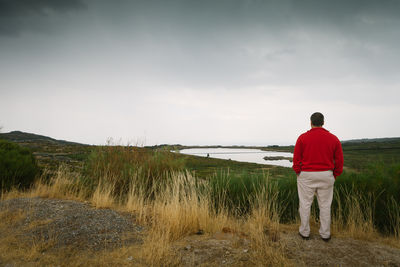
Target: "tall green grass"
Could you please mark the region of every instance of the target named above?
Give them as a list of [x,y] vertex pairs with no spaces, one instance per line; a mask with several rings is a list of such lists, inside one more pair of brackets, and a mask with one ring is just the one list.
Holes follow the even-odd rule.
[[[385,234],[399,235],[400,217],[400,164],[390,164],[382,162],[376,162],[359,172],[345,172],[337,178],[334,188],[334,197],[332,205],[332,221],[338,229],[349,229],[356,226],[365,232],[373,229]],[[220,171],[210,179],[214,203],[221,203],[234,214],[243,215],[251,212],[256,195],[269,187],[277,187],[277,208],[281,222],[288,223],[295,222],[298,217],[298,209],[297,180],[295,174],[287,174],[283,177],[276,178],[272,176],[252,174],[245,172],[241,174]],[[315,199],[311,211],[316,222],[319,215],[317,203]]]
[[183,159],[177,158],[173,153],[166,151],[153,150],[131,146],[115,146],[110,145],[98,147],[92,151],[84,165],[83,174],[83,181],[86,185],[94,190],[99,183],[110,184],[113,188],[112,193],[114,196],[119,195],[123,195],[127,193],[129,189],[129,185],[132,184],[150,196],[155,188],[159,188],[157,184],[169,183],[171,178],[171,173],[184,170],[184,163]]
[[335,184],[336,195],[333,205],[334,209],[339,207],[338,201],[341,201],[343,211],[343,219],[345,222],[351,219],[349,208],[356,201],[351,201],[352,196],[359,196],[358,202],[365,218],[370,217],[375,228],[384,233],[390,233],[398,235],[400,219],[399,209],[400,205],[400,163],[392,163],[374,162],[360,172],[346,172],[338,178]]
[[259,174],[249,173],[245,171],[241,173],[230,173],[229,169],[225,171],[221,170],[213,175],[208,181],[211,191],[211,198],[216,208],[222,207],[227,210],[233,215],[241,216],[249,213],[257,197],[271,184],[269,181],[268,176]]
[[[399,236],[400,216],[400,163],[392,163],[376,162],[357,172],[345,172],[336,179],[334,190],[334,197],[332,205],[332,224],[339,230],[344,229],[365,232],[377,230],[382,233]],[[99,184],[110,185],[112,196],[122,198],[131,193],[132,188],[149,200],[166,188],[172,183],[177,174],[185,172],[185,163],[183,158],[169,152],[153,150],[135,147],[111,146],[102,146],[93,151],[88,158],[84,168],[82,181],[92,192],[98,188]],[[278,174],[242,172],[231,172],[227,169],[218,171],[206,179],[194,177],[196,189],[200,195],[209,194],[211,208],[217,212],[226,211],[235,216],[246,216],[253,213],[254,208],[260,206],[260,199],[265,199],[274,196],[274,209],[278,214],[274,215],[280,222],[289,223],[298,221],[298,203],[296,174],[285,172]],[[312,207],[312,216],[318,221],[318,209],[315,202]]]

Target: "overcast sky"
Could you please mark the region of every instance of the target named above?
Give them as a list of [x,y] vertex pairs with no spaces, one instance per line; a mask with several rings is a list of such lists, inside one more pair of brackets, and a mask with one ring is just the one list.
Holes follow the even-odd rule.
[[400,1],[394,0],[313,0],[168,0],[116,1],[44,0],[0,0],[0,124],[3,132],[18,130],[50,136],[54,138],[92,144],[104,144],[109,136],[119,141],[148,145],[168,143],[192,144],[253,145],[294,144],[299,134],[309,129],[309,117],[315,110],[325,114],[325,127],[341,139],[388,137],[400,136]]

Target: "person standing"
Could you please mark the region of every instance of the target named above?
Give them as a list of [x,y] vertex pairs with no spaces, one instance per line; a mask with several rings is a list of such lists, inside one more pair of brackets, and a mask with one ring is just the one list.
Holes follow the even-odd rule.
[[343,171],[343,155],[341,143],[337,137],[322,127],[324,124],[324,116],[321,112],[316,112],[311,115],[311,129],[298,137],[294,150],[293,161],[293,169],[296,173],[299,202],[299,211],[301,223],[299,229],[299,235],[304,239],[309,239],[310,233],[310,227],[309,223],[310,213],[310,209],[316,193],[320,214],[320,226],[319,233],[323,241],[329,241],[331,237],[330,231],[331,217],[331,205],[333,197],[333,187],[335,180]]

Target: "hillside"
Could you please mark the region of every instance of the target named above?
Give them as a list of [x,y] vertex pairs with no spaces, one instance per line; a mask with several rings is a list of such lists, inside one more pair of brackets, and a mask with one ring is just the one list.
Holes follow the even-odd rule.
[[[18,131],[14,131],[7,133],[0,133],[0,139],[4,139],[12,141],[29,148],[34,154],[41,166],[49,168],[53,170],[57,169],[60,163],[65,163],[75,168],[81,168],[83,162],[88,156],[90,152],[99,147],[72,142],[64,140],[59,140],[46,136]],[[386,138],[358,139],[342,141],[345,162],[344,164],[347,169],[351,169],[360,170],[377,161],[388,163],[400,162],[400,137]],[[260,169],[261,165],[244,163],[213,159],[207,159],[191,156],[185,156],[186,167],[197,172],[199,174],[208,174],[222,168],[228,167],[232,170],[237,169],[245,169],[251,172]],[[146,149],[157,150],[178,150],[186,148],[203,147],[201,148],[214,147],[239,148],[257,148],[262,150],[271,151],[293,152],[294,146],[280,146],[274,145],[262,147],[228,146],[185,146],[178,144],[173,145],[165,145],[147,146]],[[285,168],[274,168],[269,172],[286,172]]]
[[46,136],[18,131],[13,131],[8,133],[0,133],[0,139],[11,141],[28,148],[32,151],[40,166],[53,170],[57,169],[60,163],[67,164],[73,168],[80,168],[82,162],[90,152],[93,146],[63,140],[59,140]]
[[[73,145],[78,146],[88,146],[85,144],[63,140],[55,139],[47,136],[30,133],[19,131],[12,131],[7,133],[0,133],[0,138],[22,144],[33,143],[49,144],[63,146],[69,146]],[[400,137],[392,137],[388,138],[369,138],[357,139],[345,140],[341,141],[344,148],[355,146],[362,146],[366,148],[377,147],[384,147],[393,146],[400,147]],[[158,149],[166,149],[177,150],[191,148],[261,148],[267,150],[290,150],[294,148],[294,146],[285,146],[271,145],[263,147],[259,146],[253,146],[233,145],[229,146],[213,145],[202,146],[194,145],[190,146],[178,144],[168,145],[170,144],[162,144],[160,145],[150,146],[146,146],[147,148]]]
[[[207,266],[400,266],[398,229],[400,224],[399,194],[400,154],[396,149],[381,149],[369,145],[374,143],[353,143],[354,150],[345,149],[345,162],[356,171],[347,169],[337,181],[332,213],[332,240],[326,243],[321,240],[318,234],[318,219],[313,210],[312,215],[310,240],[302,240],[298,233],[296,178],[291,168],[266,168],[262,165],[183,155],[162,150],[117,146],[105,146],[65,145],[55,142],[39,141],[26,141],[19,143],[34,148],[36,157],[43,160],[45,154],[53,163],[73,163],[72,158],[84,168],[72,170],[64,165],[44,179],[37,179],[29,190],[2,192],[0,200],[0,266]],[[364,168],[368,162],[376,164]]]
[[343,143],[341,144],[358,143],[370,143],[374,142],[379,143],[396,143],[400,142],[400,137],[390,137],[388,138],[371,138],[355,139],[340,141]]
[[84,145],[79,143],[62,140],[53,139],[53,138],[46,136],[23,132],[21,131],[11,131],[13,132],[5,133],[0,133],[0,139],[3,139],[19,143],[46,143],[50,144],[67,145]]

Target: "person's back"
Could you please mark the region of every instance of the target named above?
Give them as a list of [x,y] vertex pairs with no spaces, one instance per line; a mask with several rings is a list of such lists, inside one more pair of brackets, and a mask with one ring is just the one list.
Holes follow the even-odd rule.
[[295,148],[293,162],[293,168],[297,174],[303,171],[320,171],[333,170],[335,177],[341,174],[343,161],[341,144],[338,138],[322,127],[315,127],[304,133],[299,137]]

